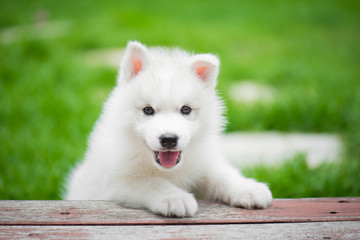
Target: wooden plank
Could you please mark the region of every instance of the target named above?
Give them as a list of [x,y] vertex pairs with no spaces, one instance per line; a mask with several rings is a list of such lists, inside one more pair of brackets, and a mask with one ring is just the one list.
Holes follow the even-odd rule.
[[270,223],[303,222],[340,221],[360,221],[360,198],[317,198],[315,199],[278,199],[274,200],[270,208],[262,210],[246,210],[238,208],[232,208],[222,204],[203,201],[199,202],[199,210],[195,218],[167,218],[150,213],[145,210],[128,208],[115,202],[107,201],[0,201],[0,225],[148,225],[171,224],[210,224],[233,223]]
[[134,239],[360,239],[360,222],[356,221],[350,222],[328,222],[306,223],[291,223],[269,224],[239,224],[217,225],[183,225],[149,226],[0,226],[0,239],[27,239],[31,238],[44,239],[125,239],[129,240]]

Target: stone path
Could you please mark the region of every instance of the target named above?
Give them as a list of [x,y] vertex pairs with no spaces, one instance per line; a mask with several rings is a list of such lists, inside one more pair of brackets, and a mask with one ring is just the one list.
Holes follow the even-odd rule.
[[273,132],[264,132],[262,133],[236,133],[226,134],[224,138],[224,146],[225,152],[229,160],[240,166],[253,166],[258,164],[275,165],[284,162],[285,160],[293,158],[296,154],[304,154],[307,158],[308,163],[310,167],[315,167],[325,161],[330,162],[335,162],[341,158],[342,150],[342,143],[340,139],[337,135],[325,134],[302,134],[304,133],[289,134]]

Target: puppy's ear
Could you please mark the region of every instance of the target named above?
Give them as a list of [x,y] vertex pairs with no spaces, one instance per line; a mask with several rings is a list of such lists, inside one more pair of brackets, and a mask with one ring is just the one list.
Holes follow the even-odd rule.
[[212,88],[216,87],[217,78],[219,70],[219,63],[220,65],[219,59],[215,56],[211,54],[198,54],[200,55],[196,55],[191,58],[191,69],[196,76],[202,81]]
[[129,81],[135,77],[142,71],[146,68],[147,62],[148,64],[149,54],[148,50],[145,46],[138,42],[132,41],[133,42],[128,42],[128,44],[125,50],[120,66],[120,73],[118,79],[119,82],[125,82]]

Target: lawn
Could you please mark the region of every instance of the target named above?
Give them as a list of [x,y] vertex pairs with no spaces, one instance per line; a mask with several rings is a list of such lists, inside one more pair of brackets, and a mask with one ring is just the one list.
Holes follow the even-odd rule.
[[[346,148],[340,163],[326,163],[313,169],[306,165],[306,156],[297,156],[278,167],[258,166],[242,170],[244,174],[269,183],[275,197],[360,196],[360,5],[358,1],[320,0],[287,1],[283,0],[265,1],[192,1],[188,0],[176,1],[68,1],[23,1],[4,1],[0,10],[0,199],[59,199],[66,176],[73,165],[81,159],[86,149],[87,138],[101,110],[102,104],[114,85],[117,71],[113,66],[95,63],[88,57],[91,52],[125,47],[128,40],[139,40],[148,45],[178,46],[194,52],[211,52],[218,55],[222,62],[218,88],[227,105],[229,123],[226,131],[269,131],[328,133],[339,134],[344,141]],[[229,90],[233,84],[245,80],[272,86],[277,92],[275,100],[270,104],[240,104],[230,99]]]

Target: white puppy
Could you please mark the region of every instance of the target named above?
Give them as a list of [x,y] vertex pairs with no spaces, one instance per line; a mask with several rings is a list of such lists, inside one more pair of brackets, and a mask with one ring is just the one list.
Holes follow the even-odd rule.
[[114,200],[137,207],[149,209],[153,213],[176,217],[194,216],[198,208],[196,198],[220,201],[235,207],[249,208],[264,208],[270,205],[272,198],[271,192],[266,185],[244,177],[224,159],[221,144],[221,132],[224,124],[223,107],[215,90],[219,66],[218,58],[210,54],[192,55],[178,49],[170,50],[159,48],[150,49],[137,42],[129,42],[122,60],[117,85],[104,106],[103,112],[91,135],[88,149],[84,161],[75,168],[69,179],[66,200]]

